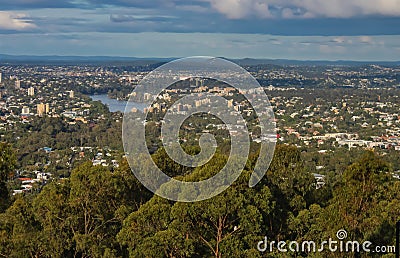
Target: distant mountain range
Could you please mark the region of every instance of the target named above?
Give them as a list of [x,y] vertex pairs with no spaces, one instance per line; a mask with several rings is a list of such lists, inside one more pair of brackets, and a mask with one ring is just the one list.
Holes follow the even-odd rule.
[[171,61],[177,58],[144,58],[128,57],[106,56],[65,56],[51,55],[45,56],[23,55],[10,55],[0,54],[0,64],[3,63],[22,64],[20,63],[35,64],[99,64],[106,63],[127,64],[144,65]]
[[[13,64],[89,64],[93,64],[140,65],[149,65],[159,63],[163,63],[178,59],[173,57],[169,58],[158,58],[154,57],[144,58],[130,57],[108,56],[61,56],[53,55],[45,56],[23,55],[10,55],[0,54],[0,64],[8,63]],[[225,58],[240,65],[263,65],[267,64],[278,65],[335,65],[358,66],[363,65],[371,65],[371,64],[387,66],[400,66],[400,61],[352,61],[340,60],[336,61],[318,60],[298,60],[276,59],[255,59],[251,58],[237,59],[229,59]]]
[[323,60],[299,60],[277,59],[256,59],[246,58],[244,59],[238,59],[230,60],[240,65],[261,65],[265,64],[280,65],[300,65],[298,66],[304,65],[308,66],[313,65],[335,65],[356,66],[371,65],[394,66],[400,66],[400,61],[362,61],[340,60],[335,61]]

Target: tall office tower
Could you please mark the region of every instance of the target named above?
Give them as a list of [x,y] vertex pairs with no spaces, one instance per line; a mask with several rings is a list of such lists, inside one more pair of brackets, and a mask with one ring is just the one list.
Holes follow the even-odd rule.
[[151,99],[152,97],[152,95],[148,93],[144,93],[144,100],[146,101]]
[[69,93],[69,97],[72,98],[74,98],[74,92],[72,89]]
[[35,94],[35,89],[33,87],[29,87],[31,88],[28,88],[28,96],[34,96]]
[[16,89],[20,89],[21,85],[21,82],[18,78],[15,82],[15,87]]
[[50,106],[47,102],[47,104],[45,104],[45,112],[46,114],[50,113]]
[[37,104],[37,115],[41,116],[46,113],[46,105],[42,103],[41,104]]
[[233,107],[233,98],[232,100],[228,100],[228,108]]
[[2,82],[2,73],[0,71],[0,85]]
[[243,110],[243,106],[239,104],[240,105],[234,106],[234,110],[238,112],[242,111]]

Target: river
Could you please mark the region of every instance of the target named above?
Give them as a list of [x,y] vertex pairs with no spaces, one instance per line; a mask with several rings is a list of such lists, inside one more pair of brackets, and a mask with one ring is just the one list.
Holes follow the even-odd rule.
[[[109,98],[107,94],[101,94],[99,95],[90,95],[89,97],[94,101],[99,101],[108,106],[110,112],[117,112],[119,111],[123,113],[125,112],[126,104],[127,106],[128,101],[123,101]],[[142,103],[137,103],[131,102],[130,101],[129,106],[133,108],[134,107],[138,109],[143,111],[146,105]]]

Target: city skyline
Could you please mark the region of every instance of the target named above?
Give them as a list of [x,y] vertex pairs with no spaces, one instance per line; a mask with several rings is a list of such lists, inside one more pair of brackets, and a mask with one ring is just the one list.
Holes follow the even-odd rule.
[[0,9],[0,44],[1,54],[20,55],[100,56],[152,57],[221,56],[232,58],[258,58],[307,60],[400,61],[400,18],[400,0],[382,0],[378,4],[374,1],[339,1],[329,2],[318,0],[301,1],[249,0],[201,0],[183,1],[179,0],[157,1],[126,1],[65,0],[56,2],[45,0],[19,1],[4,0]]

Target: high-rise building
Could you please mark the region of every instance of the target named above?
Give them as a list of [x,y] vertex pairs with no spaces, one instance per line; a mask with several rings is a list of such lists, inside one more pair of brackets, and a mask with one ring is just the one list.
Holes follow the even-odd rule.
[[2,83],[2,73],[0,71],[0,83]]
[[28,88],[28,96],[34,96],[35,94],[35,89],[33,87],[29,87],[31,88]]
[[41,103],[42,104],[37,104],[37,115],[41,116],[49,112],[49,104],[45,104]]
[[72,89],[69,93],[69,97],[72,98],[74,98],[74,92]]
[[144,93],[144,100],[146,101],[151,99],[152,97],[152,95],[148,93]]
[[234,110],[239,112],[243,110],[243,106],[239,104],[240,105],[234,106]]
[[15,82],[15,87],[16,89],[20,89],[21,87],[21,82],[18,78]]

